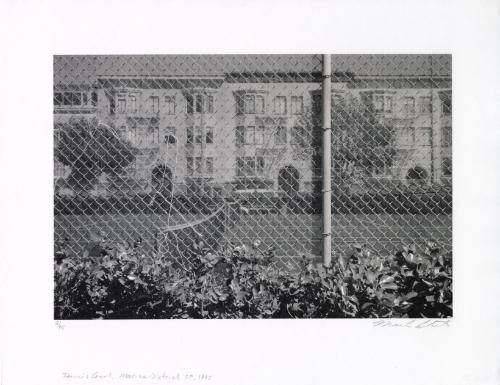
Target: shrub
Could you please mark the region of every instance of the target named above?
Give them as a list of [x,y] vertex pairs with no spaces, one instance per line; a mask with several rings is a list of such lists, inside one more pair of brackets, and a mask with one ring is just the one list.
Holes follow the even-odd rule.
[[329,317],[336,318],[359,317],[447,317],[452,315],[452,299],[451,254],[443,255],[432,241],[428,243],[426,252],[418,257],[411,246],[388,258],[374,256],[365,248],[361,248],[347,258],[338,258],[329,269],[314,265],[310,259],[302,258],[299,269],[293,271],[276,269],[272,250],[261,252],[259,248],[231,245],[216,254],[208,252],[200,241],[192,244],[190,258],[192,265],[188,268],[177,267],[170,261],[157,255],[147,256],[139,254],[133,245],[112,246],[93,242],[81,258],[60,257],[64,252],[59,249],[55,267],[55,319],[91,319],[95,318],[118,319],[145,318],[312,318]]
[[102,173],[107,173],[111,175],[121,174],[124,170],[135,158],[135,152],[132,146],[117,135],[114,128],[101,123],[95,118],[89,120],[82,117],[78,119],[71,119],[66,123],[61,125],[56,142],[55,155],[58,161],[72,169],[67,182],[76,190],[88,190]]

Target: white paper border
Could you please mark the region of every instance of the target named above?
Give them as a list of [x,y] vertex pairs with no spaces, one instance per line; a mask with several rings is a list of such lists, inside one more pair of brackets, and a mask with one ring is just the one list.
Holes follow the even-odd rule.
[[[257,1],[43,1],[10,2],[0,4],[1,25],[0,98],[1,233],[2,303],[2,384],[87,384],[87,380],[63,380],[62,373],[122,372],[139,373],[157,372],[213,375],[212,385],[268,384],[496,384],[500,382],[499,252],[496,243],[500,229],[499,142],[499,4],[494,1]],[[104,321],[64,322],[64,331],[54,325],[52,310],[52,150],[52,54],[169,53],[453,53],[454,240],[454,318],[449,329],[374,328],[370,320]],[[175,382],[114,381],[94,380],[100,384],[171,383]]]

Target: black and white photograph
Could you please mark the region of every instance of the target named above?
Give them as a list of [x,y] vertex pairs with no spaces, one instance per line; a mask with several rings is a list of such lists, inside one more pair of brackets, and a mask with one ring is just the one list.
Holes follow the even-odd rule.
[[452,57],[448,54],[227,55],[54,55],[54,264],[55,270],[54,319],[267,318],[443,318],[452,317]]
[[500,382],[500,261],[497,244],[500,224],[500,3],[496,0],[438,0],[419,2],[408,0],[190,0],[26,1],[2,0],[0,4],[0,385],[496,385]]

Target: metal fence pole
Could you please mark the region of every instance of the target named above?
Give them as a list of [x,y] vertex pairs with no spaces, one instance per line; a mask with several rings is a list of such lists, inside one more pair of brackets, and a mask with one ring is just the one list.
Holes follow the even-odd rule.
[[323,182],[323,187],[322,191],[323,195],[323,262],[324,266],[330,266],[331,262],[331,55],[323,54],[322,99],[323,142],[323,156],[322,160]]

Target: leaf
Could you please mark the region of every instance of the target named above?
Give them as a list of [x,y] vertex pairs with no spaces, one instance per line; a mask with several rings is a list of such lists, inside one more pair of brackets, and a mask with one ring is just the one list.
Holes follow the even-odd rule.
[[366,277],[369,282],[372,283],[374,282],[376,277],[375,273],[371,272],[366,272]]
[[384,276],[379,282],[380,285],[393,282],[394,281],[394,277],[390,276]]
[[380,285],[383,290],[397,290],[398,288],[398,286],[394,283],[388,283],[386,284]]
[[245,298],[248,294],[248,292],[241,290],[243,291],[239,291],[236,295],[236,299],[239,301],[241,301],[245,299]]

